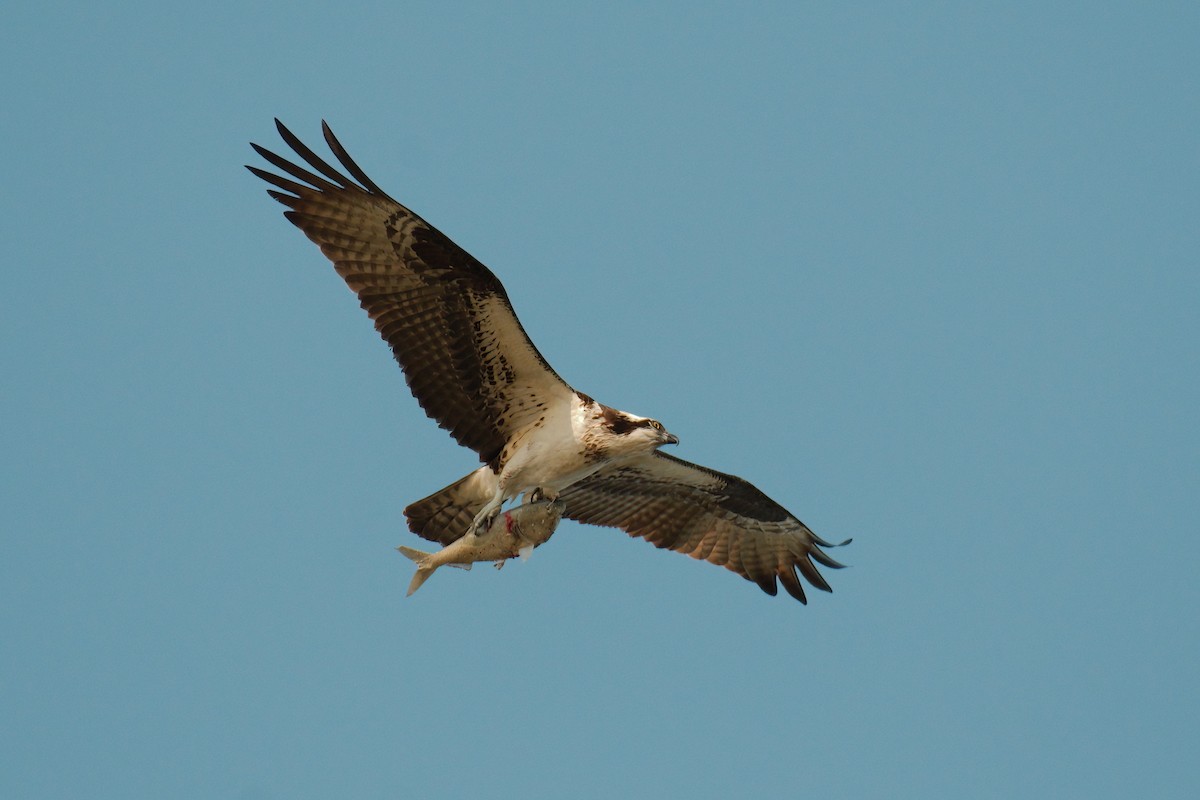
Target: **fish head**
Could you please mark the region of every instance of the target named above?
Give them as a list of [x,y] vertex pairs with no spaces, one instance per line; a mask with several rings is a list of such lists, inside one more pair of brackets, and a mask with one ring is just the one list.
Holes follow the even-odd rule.
[[545,542],[553,535],[565,511],[566,505],[562,500],[542,500],[521,505],[509,511],[508,515],[512,522],[513,532],[523,540],[536,546]]

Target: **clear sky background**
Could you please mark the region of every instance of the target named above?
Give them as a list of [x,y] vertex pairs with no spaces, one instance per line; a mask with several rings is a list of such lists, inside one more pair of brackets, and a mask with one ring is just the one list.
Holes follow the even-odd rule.
[[[0,17],[5,255],[0,286],[0,796],[126,798],[1196,797],[1200,790],[1200,606],[1197,498],[1200,493],[1200,11],[1195,4],[533,4],[361,3],[8,4]],[[771,598],[733,574],[608,530],[568,524],[526,564],[439,573],[411,599],[402,508],[474,468],[474,458],[424,416],[351,293],[242,165],[258,162],[247,141],[278,149],[274,115],[319,149],[322,117],[380,185],[453,237],[501,276],[530,335],[566,380],[608,404],[661,419],[684,442],[673,453],[750,479],[829,540],[853,536],[829,595]]]

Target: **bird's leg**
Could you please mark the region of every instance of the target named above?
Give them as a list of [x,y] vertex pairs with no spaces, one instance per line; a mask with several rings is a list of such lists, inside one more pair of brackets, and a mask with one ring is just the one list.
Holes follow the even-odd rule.
[[487,533],[503,505],[503,488],[498,487],[494,496],[480,510],[474,518],[466,533],[468,535],[483,533]]

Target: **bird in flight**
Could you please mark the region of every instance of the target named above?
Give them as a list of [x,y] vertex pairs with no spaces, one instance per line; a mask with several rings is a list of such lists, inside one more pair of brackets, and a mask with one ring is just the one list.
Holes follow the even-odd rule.
[[794,599],[807,602],[798,573],[819,590],[831,589],[812,561],[834,569],[842,566],[820,548],[836,546],[818,537],[797,518],[745,480],[667,454],[658,448],[679,442],[659,421],[612,408],[571,387],[552,369],[523,330],[500,280],[486,267],[433,226],[381,190],[352,159],[324,121],[324,140],[349,177],[318,156],[276,119],[280,137],[307,166],[300,166],[254,143],[252,148],[283,175],[248,165],[249,171],[273,186],[267,193],[288,208],[284,216],[315,242],[359,300],[402,369],[410,389],[425,412],[463,446],[476,452],[483,466],[404,510],[411,531],[446,546],[465,536],[487,531],[505,503],[522,496],[526,502],[562,501],[566,517],[583,523],[617,528],[655,544],[727,568],[776,596],[779,582]]

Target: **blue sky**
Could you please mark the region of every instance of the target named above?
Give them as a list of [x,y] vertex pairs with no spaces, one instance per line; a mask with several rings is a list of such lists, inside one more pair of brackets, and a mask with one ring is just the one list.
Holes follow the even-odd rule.
[[[1200,474],[1200,149],[1200,14],[1193,4],[600,4],[343,4],[23,5],[2,12],[0,63],[5,102],[5,263],[0,275],[0,719],[0,796],[29,798],[622,797],[1193,797],[1198,790],[1200,634],[1196,516]],[[526,564],[437,575],[411,599],[402,508],[472,469],[473,458],[423,415],[350,292],[241,164],[257,163],[248,140],[276,148],[275,115],[315,147],[323,117],[376,182],[453,237],[500,275],[530,335],[566,380],[608,404],[660,419],[683,440],[678,455],[748,478],[830,540],[855,539],[809,606],[767,596],[732,574],[606,530],[568,524]]]

